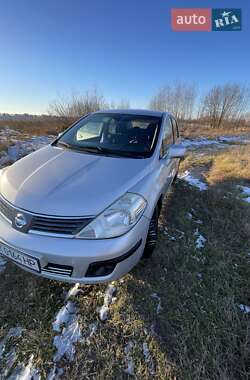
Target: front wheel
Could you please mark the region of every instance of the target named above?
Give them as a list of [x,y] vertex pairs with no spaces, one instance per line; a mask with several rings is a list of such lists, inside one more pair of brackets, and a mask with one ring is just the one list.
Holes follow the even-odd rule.
[[149,227],[146,243],[143,254],[142,258],[147,258],[151,257],[156,246],[157,239],[158,235],[158,224],[159,214],[159,210],[158,205],[155,209],[155,210],[150,222]]
[[176,181],[178,177],[179,167],[180,163],[179,161],[177,168],[177,170],[172,182],[174,184]]

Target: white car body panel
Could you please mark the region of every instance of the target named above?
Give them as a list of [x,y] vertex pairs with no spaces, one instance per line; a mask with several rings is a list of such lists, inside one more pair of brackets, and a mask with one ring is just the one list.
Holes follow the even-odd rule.
[[18,207],[35,213],[59,216],[80,216],[97,215],[132,187],[152,170],[152,159],[135,159],[99,156],[90,154],[75,152],[51,146],[47,146],[18,161],[4,172],[0,184],[0,193],[11,203]]
[[[150,111],[132,110],[113,110],[106,113],[116,113],[162,117],[162,123],[154,152],[151,157],[142,159],[108,156],[74,151],[51,145],[45,147],[25,157],[3,171],[0,177],[0,198],[5,202],[5,206],[13,209],[16,214],[28,212],[32,215],[45,216],[49,218],[58,218],[95,217],[126,193],[130,192],[140,194],[148,203],[143,215],[132,229],[120,237],[96,240],[85,240],[74,237],[54,236],[44,233],[22,232],[13,227],[13,223],[4,216],[0,208],[0,241],[10,247],[39,260],[41,268],[41,276],[62,281],[88,283],[98,283],[117,279],[127,273],[140,259],[144,251],[150,222],[156,206],[171,184],[178,171],[179,158],[160,157],[161,146],[163,135],[163,123],[170,115],[166,113]],[[106,262],[115,262],[113,272],[106,276],[86,277],[86,272],[91,264]],[[63,276],[59,268],[57,273],[49,273],[45,270],[50,263],[60,266],[72,266],[72,274],[67,277]],[[181,143],[179,138],[176,143]],[[25,267],[26,271],[32,271]]]

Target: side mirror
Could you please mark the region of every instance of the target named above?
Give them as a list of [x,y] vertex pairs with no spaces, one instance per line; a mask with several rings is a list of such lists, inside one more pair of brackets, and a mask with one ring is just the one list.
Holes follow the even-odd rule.
[[169,148],[168,157],[168,158],[172,159],[175,158],[184,159],[186,154],[186,148],[184,147],[180,144],[175,144],[177,145],[174,145]]

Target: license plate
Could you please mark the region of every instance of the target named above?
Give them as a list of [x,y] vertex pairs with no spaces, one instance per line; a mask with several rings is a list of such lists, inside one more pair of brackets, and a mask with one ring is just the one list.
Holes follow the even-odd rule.
[[19,264],[33,270],[37,272],[40,272],[40,267],[39,260],[24,253],[5,244],[0,242],[0,253],[6,257]]

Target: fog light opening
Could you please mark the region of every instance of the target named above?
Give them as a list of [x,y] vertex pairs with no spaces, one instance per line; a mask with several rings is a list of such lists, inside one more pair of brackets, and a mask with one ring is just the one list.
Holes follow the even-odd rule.
[[96,277],[107,276],[111,274],[114,271],[116,264],[107,263],[107,264],[102,263],[98,264],[99,263],[92,263],[94,264],[90,264],[86,274],[86,277]]

